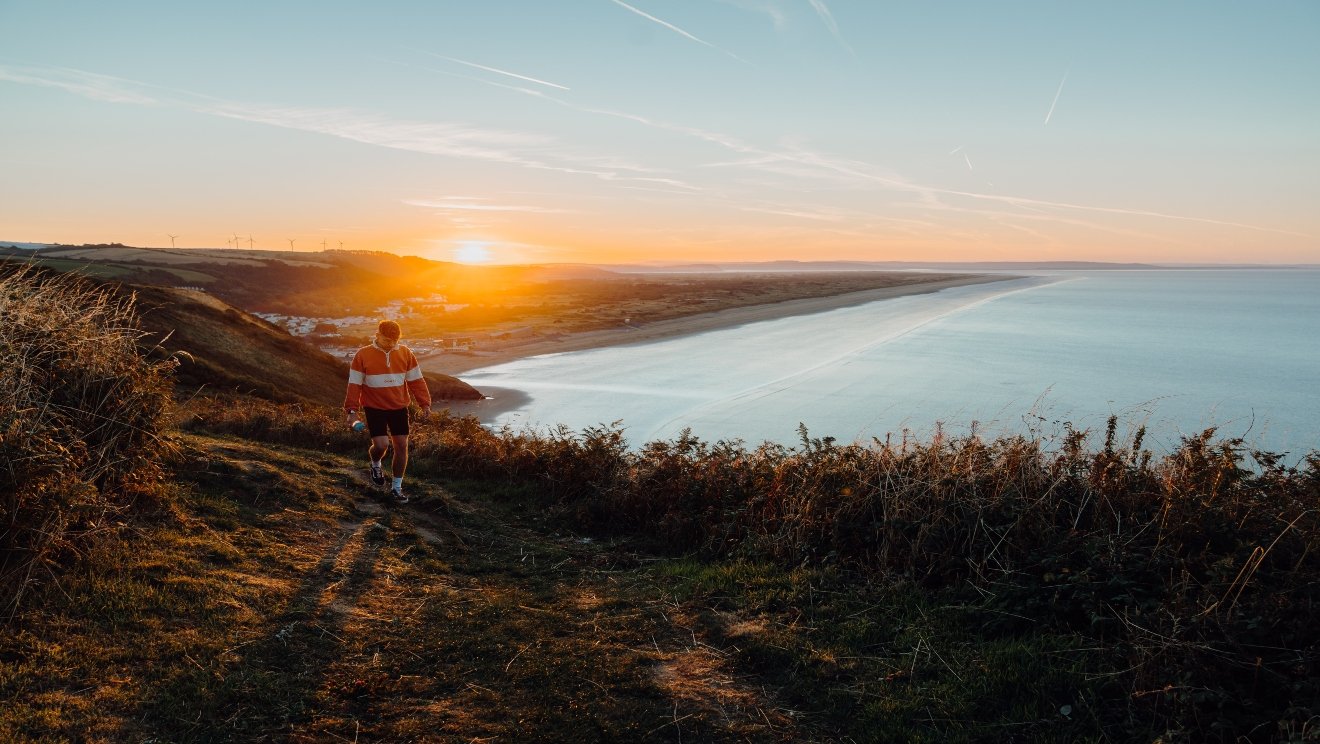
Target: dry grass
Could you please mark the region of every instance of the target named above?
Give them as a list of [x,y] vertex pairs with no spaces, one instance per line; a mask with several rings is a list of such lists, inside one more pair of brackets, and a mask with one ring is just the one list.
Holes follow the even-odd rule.
[[[614,548],[527,528],[527,513],[493,512],[489,499],[457,497],[429,482],[413,479],[414,503],[403,509],[382,507],[354,471],[358,459],[222,437],[183,435],[174,513],[134,534],[98,542],[83,561],[61,573],[61,586],[45,585],[0,638],[0,741],[432,741],[515,740],[562,741],[787,741],[798,737],[761,688],[735,684],[738,674],[727,668],[703,682],[700,668],[682,660],[702,653],[689,629],[667,619],[660,595],[617,565],[637,560]],[[670,684],[660,670],[672,661],[680,665],[681,685]]]
[[[561,740],[788,739],[799,718],[765,703],[781,695],[831,738],[992,740],[1263,740],[1314,735],[1320,684],[1320,454],[1294,465],[1205,431],[1163,456],[1117,438],[1115,421],[1095,444],[1083,431],[1058,439],[968,437],[845,445],[803,433],[799,447],[702,441],[689,435],[632,448],[614,425],[539,434],[487,430],[474,419],[441,415],[415,429],[411,479],[458,478],[496,500],[516,498],[525,529],[471,521],[476,507],[426,493],[405,518],[355,504],[350,469],[365,445],[326,409],[241,398],[193,400],[177,417],[183,428],[213,435],[176,472],[192,486],[160,486],[160,434],[170,416],[171,363],[142,356],[132,306],[84,283],[18,269],[0,277],[0,350],[11,363],[0,371],[0,577],[19,632],[0,635],[0,693],[18,703],[0,722],[21,735],[100,739],[162,735],[172,739],[486,737],[516,736],[532,726]],[[619,557],[549,533],[556,524],[661,554],[690,556],[649,575],[634,555],[626,572],[600,566]],[[92,544],[93,534],[115,535],[144,498],[173,504],[166,526]],[[18,605],[23,589],[41,593],[36,608]],[[53,566],[59,555],[83,555],[63,572]],[[40,568],[61,581],[33,585]],[[657,599],[656,576],[674,600]]]
[[10,266],[0,268],[0,359],[0,515],[0,605],[12,611],[28,582],[52,554],[76,549],[83,537],[114,529],[139,498],[152,494],[161,472],[161,427],[169,408],[172,361],[149,362],[139,354],[133,299],[117,299],[79,279]]
[[[548,510],[597,538],[627,538],[662,553],[767,560],[781,566],[836,567],[866,583],[907,582],[930,592],[951,592],[986,631],[1010,636],[1043,632],[1078,635],[1123,661],[1110,686],[1104,726],[1114,732],[1157,723],[1173,730],[1206,731],[1212,722],[1227,732],[1320,716],[1320,648],[1312,630],[1320,625],[1320,457],[1313,453],[1293,467],[1274,454],[1247,451],[1239,440],[1216,440],[1212,429],[1185,440],[1177,450],[1159,457],[1142,448],[1140,431],[1131,441],[1117,442],[1115,421],[1092,449],[1086,432],[1069,432],[1058,441],[1017,436],[987,441],[976,436],[844,446],[803,433],[799,448],[703,442],[689,435],[632,449],[614,426],[539,434],[487,430],[473,419],[442,416],[414,432],[414,471],[535,485]],[[262,436],[294,437],[299,424],[288,422]]]

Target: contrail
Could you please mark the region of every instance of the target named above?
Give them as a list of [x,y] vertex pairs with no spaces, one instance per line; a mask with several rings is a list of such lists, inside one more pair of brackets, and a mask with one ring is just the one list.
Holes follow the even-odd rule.
[[614,3],[630,11],[651,21],[667,28],[689,39],[713,49],[720,51],[740,61],[747,63],[742,58],[728,51],[707,42],[686,31],[647,13],[620,0],[610,0]]
[[1044,122],[1043,126],[1049,123],[1060,95],[1066,82],[1070,70],[1065,72],[1051,105]]
[[838,42],[847,50],[850,55],[855,57],[855,53],[849,44],[843,39],[836,21],[823,0],[808,0],[809,3],[816,12]]
[[433,55],[455,63],[519,79],[567,91],[572,90],[565,86],[534,78],[479,64],[458,59],[438,54]]
[[[949,156],[953,156],[964,150],[964,145],[960,145],[948,153]],[[970,158],[967,153],[963,152],[964,158],[969,170],[974,170]]]

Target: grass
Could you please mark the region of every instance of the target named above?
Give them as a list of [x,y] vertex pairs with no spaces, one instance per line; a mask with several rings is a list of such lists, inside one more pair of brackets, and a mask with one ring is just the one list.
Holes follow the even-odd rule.
[[844,446],[803,432],[799,447],[702,441],[688,435],[631,448],[615,426],[538,434],[484,429],[475,419],[439,415],[415,429],[409,507],[389,509],[373,499],[360,472],[363,442],[315,404],[285,405],[239,395],[169,403],[171,363],[142,353],[131,306],[86,283],[21,271],[0,278],[7,366],[0,381],[0,501],[7,615],[0,637],[0,741],[498,740],[587,741],[1305,741],[1320,735],[1320,454],[1293,464],[1206,431],[1159,457],[1142,447],[1142,438],[1069,431],[1060,439],[960,437]]
[[1040,628],[1007,633],[957,592],[929,592],[909,582],[863,582],[840,566],[796,565],[746,558],[664,557],[638,550],[631,540],[586,540],[546,513],[544,489],[477,479],[409,478],[416,506],[384,508],[359,475],[359,455],[254,442],[226,435],[185,434],[175,442],[182,455],[168,510],[98,543],[54,580],[36,588],[0,639],[0,740],[312,741],[351,740],[728,741],[1096,741],[1151,733],[1107,718],[1126,708],[1115,684],[1119,661],[1078,634]]
[[[1245,451],[1240,441],[1215,441],[1213,430],[1188,438],[1177,451],[1157,458],[1141,447],[1139,430],[1129,442],[1117,441],[1115,421],[1093,449],[1085,432],[1069,432],[1058,442],[1018,437],[989,441],[973,437],[842,446],[805,433],[800,448],[703,442],[689,436],[632,449],[612,426],[544,434],[486,430],[473,420],[442,416],[415,432],[413,461],[419,474],[441,473],[522,488],[543,512],[596,539],[625,540],[639,550],[713,563],[745,561],[784,570],[836,571],[852,605],[869,602],[869,587],[912,593],[938,621],[922,632],[946,641],[935,649],[955,675],[1016,655],[1027,667],[984,678],[989,688],[961,687],[976,703],[950,709],[941,720],[974,738],[987,736],[969,722],[981,721],[1007,692],[1035,679],[1051,679],[1040,663],[1072,668],[1070,691],[1048,695],[1032,687],[1035,704],[994,720],[1026,739],[1198,737],[1220,740],[1312,725],[1320,692],[1320,648],[1312,630],[1320,621],[1320,468],[1315,454],[1292,467],[1271,453]],[[332,434],[267,413],[226,409],[204,424],[278,441],[313,440],[332,446]],[[782,643],[758,648],[780,666],[806,669],[814,651],[798,654]],[[802,613],[801,592],[783,603],[784,612]],[[1095,726],[1081,734],[1069,727],[1084,713]],[[852,721],[858,713],[831,706],[829,715]],[[1054,704],[1073,712],[1049,726]],[[923,656],[902,642],[898,653]],[[891,671],[871,667],[859,678]],[[801,699],[824,700],[819,689]]]
[[76,273],[89,277],[124,281],[141,280],[144,271],[150,271],[161,279],[192,284],[205,284],[215,282],[217,278],[212,275],[196,271],[163,267],[155,265],[145,268],[141,265],[114,263],[102,261],[49,258],[38,254],[28,257],[28,261],[46,268],[62,272]]
[[77,551],[84,538],[112,528],[141,501],[151,502],[163,470],[159,435],[171,406],[173,359],[152,361],[142,356],[137,345],[141,337],[131,299],[117,297],[76,277],[53,275],[22,267],[0,265],[0,357],[5,361],[0,367],[0,611],[13,608],[34,574],[55,557]]
[[696,649],[690,630],[665,619],[668,607],[637,556],[620,547],[557,535],[509,498],[464,500],[432,482],[413,484],[419,505],[400,511],[381,508],[356,474],[356,459],[222,438],[187,436],[179,444],[185,455],[171,513],[96,546],[75,566],[35,591],[0,641],[0,739],[34,741],[87,740],[249,741],[276,738],[293,741],[521,738],[530,734],[544,741],[673,741],[679,731],[691,741],[786,740],[794,723],[757,689],[739,690],[736,701],[721,698],[706,679],[670,679],[663,670]]
[[803,568],[787,570],[775,565],[745,561],[713,562],[678,560],[662,566],[661,573],[672,577],[674,596],[690,609],[695,623],[714,642],[778,687],[783,701],[837,727],[836,736],[857,741],[1081,741],[1100,738],[1107,691],[1097,680],[1114,671],[1107,660],[1077,634],[1042,632],[1010,637],[984,630],[975,609],[954,603],[957,597],[926,593],[910,585],[861,586],[836,570]]

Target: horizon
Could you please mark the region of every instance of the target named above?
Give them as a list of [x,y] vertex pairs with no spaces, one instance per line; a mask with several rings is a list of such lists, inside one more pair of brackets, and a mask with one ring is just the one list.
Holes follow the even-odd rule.
[[461,264],[473,267],[587,267],[608,270],[645,269],[650,270],[673,269],[680,273],[689,268],[718,271],[737,271],[739,267],[757,267],[777,265],[802,265],[805,271],[835,271],[847,269],[811,269],[818,266],[856,265],[861,270],[878,270],[891,264],[896,271],[928,267],[969,268],[994,266],[1011,268],[1019,266],[1025,270],[1068,270],[1070,265],[1077,265],[1078,270],[1112,267],[1135,270],[1175,269],[1320,269],[1320,262],[1175,262],[1099,261],[1064,259],[1035,261],[1027,260],[973,260],[919,261],[815,258],[807,259],[788,258],[740,261],[694,260],[678,262],[659,259],[646,259],[624,262],[549,261],[533,263],[481,262],[466,262],[460,259],[403,253],[384,249],[354,249],[294,250],[274,248],[238,248],[215,246],[134,246],[117,243],[83,243],[75,244],[0,240],[0,248],[15,248],[20,250],[105,249],[252,253],[265,254],[288,254],[312,256],[321,253],[382,253],[400,257],[416,257],[435,262]]
[[74,15],[47,4],[0,5],[9,43],[0,58],[4,184],[0,189],[0,229],[23,242],[115,243],[152,248],[229,246],[265,250],[376,250],[472,264],[673,264],[787,261],[952,263],[1073,261],[1165,265],[1305,265],[1320,262],[1320,141],[1317,137],[1320,6],[1300,1],[1249,7],[1225,2],[1064,8],[1042,3],[892,7],[838,0],[720,0],[683,4],[597,0],[567,14],[537,3],[374,7],[231,4],[225,12],[141,3],[81,6]]

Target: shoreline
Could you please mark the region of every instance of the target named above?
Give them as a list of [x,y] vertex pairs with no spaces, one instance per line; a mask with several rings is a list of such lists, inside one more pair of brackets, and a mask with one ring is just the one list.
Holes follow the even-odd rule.
[[419,355],[419,362],[425,371],[461,377],[462,373],[534,356],[648,342],[733,327],[756,322],[828,311],[889,299],[936,292],[950,288],[1023,278],[1018,275],[970,275],[962,277],[919,284],[879,288],[822,297],[813,297],[726,309],[655,322],[645,325],[572,333],[553,338],[540,338],[524,342],[510,342],[498,348],[468,353],[446,353]]

